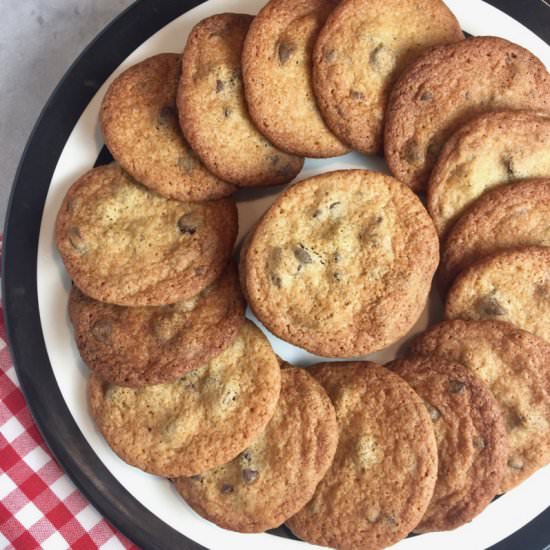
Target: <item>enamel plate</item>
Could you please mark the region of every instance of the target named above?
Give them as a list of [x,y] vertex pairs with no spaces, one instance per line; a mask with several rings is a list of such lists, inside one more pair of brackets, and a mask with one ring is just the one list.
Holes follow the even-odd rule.
[[[87,410],[86,390],[87,370],[77,352],[66,309],[70,282],[54,246],[54,221],[64,195],[72,182],[98,162],[108,160],[97,124],[100,102],[111,81],[126,68],[154,54],[167,51],[181,52],[190,29],[204,17],[223,12],[255,13],[263,6],[263,0],[210,0],[206,1],[140,0],[110,24],[70,68],[43,111],[24,154],[13,189],[5,235],[3,285],[8,332],[19,379],[35,417],[51,449],[77,485],[111,522],[143,548],[187,549],[205,547],[218,550],[275,549],[279,550],[316,548],[296,539],[284,526],[265,534],[245,535],[224,530],[194,514],[167,481],[144,473],[118,460],[97,431]],[[393,547],[405,550],[475,550],[494,546],[500,550],[516,548],[541,549],[550,543],[550,465],[493,503],[474,521],[454,531],[409,537]],[[474,35],[497,35],[525,46],[550,67],[550,48],[539,36],[502,11],[481,0],[445,0],[467,33]],[[493,0],[494,4],[506,9],[550,42],[550,9],[541,0]],[[387,172],[384,160],[353,153],[336,159],[307,160],[298,180],[329,170],[364,167]],[[239,193],[240,239],[270,204],[280,189],[246,190]],[[434,294],[425,312],[410,334],[390,348],[368,357],[381,363],[393,359],[400,347],[412,336],[440,318],[441,306]],[[292,364],[306,366],[319,358],[282,341],[265,331],[278,355]]]

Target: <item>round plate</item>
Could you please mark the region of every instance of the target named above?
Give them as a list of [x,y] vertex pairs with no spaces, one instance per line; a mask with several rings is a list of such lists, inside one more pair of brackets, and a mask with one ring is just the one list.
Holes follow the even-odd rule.
[[[283,527],[266,534],[246,535],[225,531],[197,516],[176,494],[169,482],[143,473],[119,461],[98,434],[87,411],[85,390],[86,370],[76,350],[66,312],[69,281],[53,244],[53,225],[58,208],[70,183],[94,164],[108,160],[97,125],[97,116],[102,95],[113,78],[129,65],[161,51],[181,51],[190,28],[207,15],[223,12],[257,13],[263,0],[220,0],[175,2],[171,0],[140,0],[110,24],[73,64],[51,97],[35,127],[20,164],[12,192],[4,240],[3,291],[7,329],[17,373],[31,409],[49,447],[83,493],[121,531],[143,548],[169,549],[224,548],[304,549],[313,547],[297,540]],[[550,467],[544,468],[517,488],[492,503],[477,519],[455,531],[410,537],[395,546],[401,549],[460,548],[541,549],[550,542],[550,507],[546,489],[550,482]],[[550,66],[550,47],[511,17],[480,0],[446,0],[467,33],[499,35],[526,46]],[[550,9],[540,0],[494,0],[490,2],[525,24],[548,42]],[[279,190],[268,189],[238,193],[241,235],[265,209]],[[337,159],[308,160],[300,179],[316,173],[339,168],[362,167],[385,170],[383,160],[352,154]],[[267,334],[277,353],[294,364],[308,364],[316,358]],[[411,334],[419,331],[439,313],[435,298]],[[382,362],[392,357],[403,341],[374,357]]]

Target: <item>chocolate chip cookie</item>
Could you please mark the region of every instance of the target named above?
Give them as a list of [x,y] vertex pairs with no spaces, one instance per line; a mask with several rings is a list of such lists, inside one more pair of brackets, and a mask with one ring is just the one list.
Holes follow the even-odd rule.
[[458,41],[464,38],[458,22],[442,0],[423,0],[412,2],[397,0],[343,0],[330,16],[321,31],[315,46],[313,58],[313,84],[319,107],[327,123],[334,133],[356,150],[366,153],[377,153],[381,151],[385,109],[390,89],[399,73],[429,47]]
[[117,385],[135,387],[172,381],[221,353],[234,339],[244,321],[245,302],[240,291],[236,267],[232,264],[217,281],[192,298],[166,306],[132,307],[118,306],[97,301],[84,295],[76,286],[70,293],[69,310],[79,351],[85,363],[104,380]]
[[460,363],[474,372],[489,386],[499,405],[504,419],[507,434],[508,452],[507,465],[500,491],[507,491],[524,480],[538,469],[550,462],[550,372],[548,368],[550,361],[550,345],[538,337],[500,321],[473,321],[451,320],[433,326],[415,340],[410,350],[410,354],[434,357],[440,357],[448,361]]
[[227,266],[237,234],[238,221],[235,202],[229,198],[199,203],[186,203],[162,197],[136,182],[115,163],[88,171],[72,185],[64,199],[56,220],[56,243],[67,270],[76,285],[87,295],[97,300],[114,304],[131,306],[164,305],[191,298],[215,281]]
[[176,488],[184,498],[198,513],[222,527],[243,532],[261,532],[278,526],[301,509],[312,497],[316,487],[332,463],[338,440],[338,428],[334,408],[325,391],[305,370],[287,367],[281,371],[281,395],[274,415],[261,435],[256,439],[237,457],[229,463],[194,477],[176,479]]
[[[318,109],[313,92],[311,80],[311,60],[313,46],[319,31],[329,14],[337,4],[337,0],[270,0],[253,20],[245,41],[242,57],[244,91],[251,118],[262,133],[281,149],[301,156],[316,157],[331,157],[346,154],[350,150],[327,128]],[[287,93],[292,95],[290,102]]]
[[394,361],[386,366],[409,383],[423,400],[432,420],[438,447],[438,476],[432,500],[422,520],[415,528],[416,532],[451,530],[470,521],[482,511],[498,493],[506,466],[508,448],[504,422],[497,402],[489,389],[479,377],[464,366],[433,356]]
[[417,191],[424,190],[431,172],[444,144],[458,128],[482,113],[499,110],[539,110],[550,114],[550,76],[542,62],[527,50],[502,38],[492,37],[474,37],[453,44],[435,47],[405,69],[392,89],[388,103],[384,136],[385,156],[391,171],[396,177]]
[[397,340],[411,328],[424,308],[434,272],[437,266],[439,245],[433,223],[420,201],[407,187],[389,176],[364,170],[346,170],[326,173],[297,183],[283,192],[259,222],[250,239],[241,267],[246,296],[254,313],[273,333],[285,340],[322,356],[350,357],[373,352]]
[[421,399],[403,379],[386,369],[369,362],[319,364],[309,370],[325,389],[334,404],[340,432],[338,446],[332,466],[319,484],[312,500],[286,523],[299,538],[311,543],[338,548],[359,548],[380,549],[389,546],[404,537],[418,524],[426,510],[432,496],[437,474],[437,448],[431,419]]
[[100,115],[100,121],[107,147],[115,159],[126,171],[143,184],[166,197],[186,201],[195,201],[221,198],[235,192],[234,186],[217,178],[207,170],[185,141],[179,127],[176,105],[176,96],[181,70],[181,55],[166,53],[153,56],[129,68],[114,80],[103,99]]
[[521,182],[498,187],[479,198],[458,220],[449,233],[442,248],[442,257],[440,266],[441,280],[446,287],[458,274],[478,259],[508,248],[531,245],[550,246],[550,179],[540,179]]
[[446,319],[470,319],[474,320],[493,319],[510,322],[519,328],[529,331],[550,342],[550,248],[533,246],[503,251],[476,262],[458,276],[450,289],[446,299],[445,314]]
[[427,189],[428,209],[440,235],[445,235],[456,221],[476,199],[488,190],[515,181],[537,177],[550,177],[550,117],[527,111],[505,111],[482,115],[463,126],[452,135],[445,145],[432,172]]
[[245,37],[253,16],[241,14],[221,14],[204,19],[194,27],[188,39],[183,53],[182,70],[177,100],[180,124],[184,134],[193,149],[209,169],[220,178],[242,187],[283,184],[292,180],[300,171],[303,165],[303,158],[283,152],[266,139],[254,125],[248,113],[243,90],[241,71],[241,54]]
[[150,473],[168,477],[191,476],[208,470],[231,460],[253,442],[263,430],[275,412],[280,390],[280,368],[276,357],[263,333],[247,320],[242,326],[236,339],[218,356],[172,383],[147,386],[138,389],[116,386],[103,381],[97,374],[92,374],[89,384],[89,395],[92,415],[105,438],[115,453],[128,463]]

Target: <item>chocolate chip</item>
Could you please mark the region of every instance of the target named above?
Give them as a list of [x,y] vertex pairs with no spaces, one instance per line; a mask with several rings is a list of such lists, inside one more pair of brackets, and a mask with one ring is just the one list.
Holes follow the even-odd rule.
[[85,252],[86,246],[84,241],[81,235],[79,228],[75,226],[73,226],[68,229],[68,239],[72,248],[79,252]]
[[190,212],[180,217],[177,223],[178,228],[181,233],[185,235],[193,235],[196,233],[199,223],[199,218],[197,214],[193,212]]
[[503,316],[507,314],[507,311],[493,295],[489,295],[481,298],[478,300],[476,308],[482,315],[487,316]]
[[350,93],[350,97],[355,100],[361,100],[365,99],[365,97],[363,93],[359,91],[355,90],[351,90]]
[[282,281],[280,276],[272,273],[270,279],[272,284],[278,288],[282,288]]
[[522,460],[517,458],[512,457],[508,459],[508,463],[507,463],[509,467],[515,470],[521,470],[524,468],[524,464]]
[[248,462],[251,460],[252,456],[250,451],[248,450],[246,450],[241,453],[241,458],[247,461]]
[[234,86],[241,81],[241,72],[239,68],[235,68],[231,71],[231,75],[229,79],[229,85]]
[[410,138],[405,144],[403,150],[403,157],[408,163],[413,164],[418,163],[421,159],[420,148],[418,143],[415,138]]
[[383,43],[379,43],[375,49],[371,51],[369,58],[370,63],[373,67],[376,72],[383,73],[388,73],[393,67],[395,61],[393,52],[387,47]]
[[336,58],[336,50],[334,49],[328,49],[330,50],[325,50],[323,56],[324,61],[328,63],[332,63]]
[[294,172],[293,168],[290,163],[287,163],[287,164],[280,168],[276,171],[276,175],[282,177],[288,177],[293,176]]
[[223,81],[218,79],[216,81],[216,93],[219,93],[223,91],[225,86]]
[[433,99],[433,95],[432,93],[428,91],[424,91],[421,95],[420,97],[420,101],[427,102],[425,101],[430,101]]
[[434,160],[438,157],[440,149],[439,145],[435,142],[431,142],[428,146],[426,151],[426,155],[429,159]]
[[228,494],[233,493],[234,489],[233,485],[224,483],[221,488],[221,493],[224,494]]
[[229,388],[226,392],[222,398],[222,404],[226,406],[227,406],[235,402],[238,396],[238,392],[236,390]]
[[465,387],[465,383],[461,381],[453,379],[449,381],[449,392],[455,394],[461,393],[464,391]]
[[158,123],[163,126],[175,126],[177,119],[177,112],[175,106],[164,106],[160,111],[158,117]]
[[229,117],[232,113],[232,109],[230,107],[226,106],[225,106],[223,110],[224,116],[225,118],[229,118]]
[[461,163],[456,166],[452,171],[451,173],[451,177],[455,177],[462,178],[466,177],[468,173],[468,166],[469,164],[465,162],[466,163]]
[[91,329],[91,331],[95,339],[101,342],[108,342],[111,340],[112,328],[112,324],[110,320],[106,319],[101,319],[94,323]]
[[441,414],[439,410],[428,402],[424,402],[424,403],[432,421],[437,421],[441,416]]
[[506,416],[506,426],[508,431],[516,429],[525,424],[526,418],[525,416],[514,409],[508,409]]
[[513,179],[517,177],[516,170],[514,164],[514,159],[510,153],[506,153],[501,156],[501,161],[506,171],[506,176],[507,174],[508,179]]
[[395,528],[397,526],[397,522],[396,518],[392,515],[390,514],[383,514],[383,516],[382,516],[384,520],[391,528]]
[[194,166],[194,161],[191,157],[187,156],[182,156],[178,159],[177,163],[178,165],[183,171],[188,173],[192,171]]
[[253,483],[257,480],[259,476],[259,472],[256,470],[247,468],[242,471],[242,476],[244,481],[249,484]]
[[280,160],[280,156],[276,154],[273,154],[268,157],[271,164],[273,166],[277,165],[277,164]]
[[308,252],[301,244],[299,246],[294,249],[294,255],[298,261],[302,264],[311,264],[313,261],[310,254]]
[[536,284],[534,293],[537,298],[544,299],[548,299],[550,296],[550,286],[548,282]]
[[475,436],[473,439],[473,447],[480,450],[485,448],[486,446],[485,440],[481,437],[479,436]]
[[281,64],[285,64],[293,54],[296,50],[296,45],[284,41],[279,43],[278,48],[278,57]]

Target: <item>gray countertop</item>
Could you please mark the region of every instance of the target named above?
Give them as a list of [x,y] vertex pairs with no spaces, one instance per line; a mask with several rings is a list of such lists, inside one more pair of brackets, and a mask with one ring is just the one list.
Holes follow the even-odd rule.
[[0,11],[2,18],[0,25],[0,65],[2,72],[0,83],[0,141],[2,145],[0,156],[0,221],[3,227],[10,190],[19,160],[31,131],[47,99],[71,63],[100,30],[114,17],[131,4],[132,0],[0,0]]

